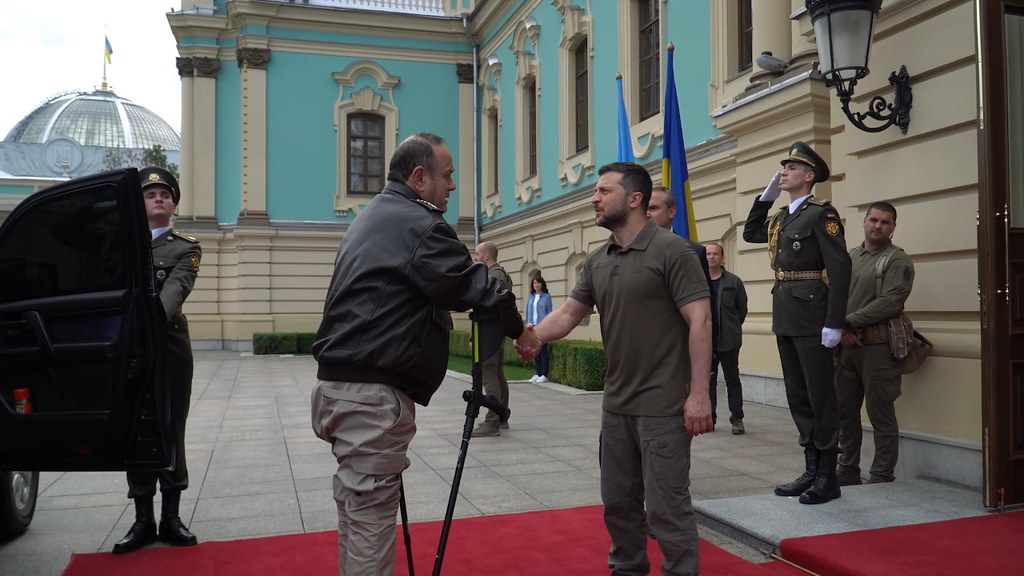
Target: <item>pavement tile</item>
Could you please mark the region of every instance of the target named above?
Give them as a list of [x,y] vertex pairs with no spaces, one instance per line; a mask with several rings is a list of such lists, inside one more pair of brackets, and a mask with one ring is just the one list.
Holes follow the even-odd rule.
[[[337,516],[332,487],[336,465],[329,445],[314,436],[309,424],[309,406],[317,366],[310,357],[251,356],[229,351],[197,351],[187,437],[191,482],[180,507],[183,520],[201,541],[337,529]],[[805,465],[794,425],[787,409],[747,402],[744,407],[747,434],[733,436],[726,427],[694,439],[691,451],[691,493],[703,537],[751,561],[765,561],[756,546],[771,548],[778,538],[899,522],[924,521],[984,513],[977,492],[922,481],[844,488],[842,499],[814,508],[772,494],[773,485],[793,480]],[[467,451],[454,518],[600,504],[598,449],[602,396],[561,386],[515,382],[511,391],[512,427],[495,438],[472,438]],[[0,572],[4,576],[49,576],[60,573],[73,552],[109,551],[131,526],[135,510],[128,500],[124,473],[40,473],[40,497],[34,522],[25,536],[0,544]],[[466,422],[462,392],[470,386],[467,376],[447,377],[428,407],[417,407],[417,434],[408,453],[411,465],[403,474],[410,522],[440,520],[445,516]],[[724,386],[720,386],[720,406],[727,406]],[[774,388],[762,395],[778,395]]]

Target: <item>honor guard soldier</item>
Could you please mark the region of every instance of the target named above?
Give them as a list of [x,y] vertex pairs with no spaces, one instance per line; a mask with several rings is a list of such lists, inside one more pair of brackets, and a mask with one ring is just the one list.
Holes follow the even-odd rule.
[[[202,253],[199,242],[194,238],[174,232],[170,221],[180,199],[180,189],[176,179],[167,169],[148,167],[139,171],[147,216],[152,236],[152,255],[156,285],[167,320],[167,352],[165,358],[166,384],[170,391],[176,455],[173,471],[128,471],[129,497],[134,500],[136,519],[126,536],[114,545],[113,552],[119,554],[131,552],[158,540],[176,546],[191,546],[197,543],[196,537],[186,528],[179,515],[180,493],[188,487],[188,475],[185,457],[185,425],[189,407],[193,372],[193,359],[187,321],[182,312],[182,305],[192,290],[199,270]],[[158,481],[162,497],[161,515],[159,529],[155,521],[153,503]]]
[[[838,443],[838,417],[832,349],[839,343],[845,322],[851,274],[851,260],[846,247],[843,224],[837,211],[828,201],[815,198],[812,194],[813,184],[828,180],[829,169],[825,161],[804,142],[795,142],[765,190],[754,202],[744,227],[743,238],[750,243],[767,243],[775,281],[773,289],[773,331],[776,335],[789,407],[799,433],[799,444],[804,447],[806,470],[794,482],[775,487],[775,495],[798,496],[802,504],[821,504],[841,496],[837,473]],[[783,189],[789,193],[789,203],[769,217],[771,206]]]

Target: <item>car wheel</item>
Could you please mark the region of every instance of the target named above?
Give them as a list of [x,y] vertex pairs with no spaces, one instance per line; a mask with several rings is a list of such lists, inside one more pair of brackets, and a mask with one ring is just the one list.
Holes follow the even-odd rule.
[[39,479],[38,472],[20,471],[0,471],[0,538],[12,538],[20,535],[26,531],[33,517],[36,505]]

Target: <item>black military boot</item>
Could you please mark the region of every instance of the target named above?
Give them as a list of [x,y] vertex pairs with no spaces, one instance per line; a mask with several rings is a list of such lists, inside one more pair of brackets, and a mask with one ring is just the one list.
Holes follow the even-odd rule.
[[822,504],[841,497],[841,490],[837,474],[837,465],[838,453],[834,450],[822,451],[817,475],[812,486],[805,491],[799,498],[801,504]]
[[808,446],[804,448],[805,460],[805,469],[804,473],[791,483],[775,486],[774,493],[779,496],[799,496],[812,486],[817,475],[819,464],[820,452],[813,446]]
[[123,554],[131,552],[153,543],[157,540],[157,527],[155,521],[152,497],[135,497],[134,502],[136,519],[126,536],[113,545],[113,554]]
[[162,507],[158,538],[162,542],[175,546],[191,546],[197,544],[197,538],[185,526],[179,517],[179,509],[181,492],[176,491],[162,492]]

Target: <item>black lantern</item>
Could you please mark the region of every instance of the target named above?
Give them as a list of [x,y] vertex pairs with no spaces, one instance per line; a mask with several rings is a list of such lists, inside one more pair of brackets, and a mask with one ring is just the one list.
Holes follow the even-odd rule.
[[[867,132],[879,132],[895,124],[905,135],[909,126],[912,96],[908,73],[905,66],[901,66],[899,72],[891,72],[888,82],[895,87],[894,103],[890,104],[881,96],[873,96],[869,103],[867,112],[852,112],[849,107],[857,81],[869,74],[868,64],[873,36],[875,18],[880,9],[882,0],[806,0],[806,5],[814,28],[820,64],[819,68],[827,87],[835,86],[845,114],[856,127]],[[863,123],[867,118],[883,123],[874,127]]]

